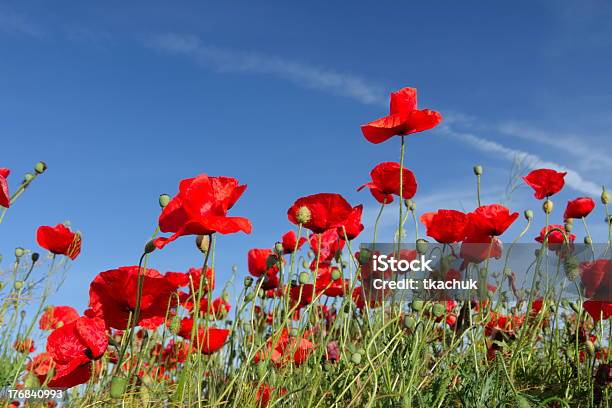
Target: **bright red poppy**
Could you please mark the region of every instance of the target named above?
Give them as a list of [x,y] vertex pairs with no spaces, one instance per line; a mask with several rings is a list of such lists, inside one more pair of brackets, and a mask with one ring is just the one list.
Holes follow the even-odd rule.
[[55,330],[50,334],[47,340],[47,351],[55,363],[54,378],[47,384],[51,387],[71,387],[88,381],[91,375],[91,362],[102,357],[108,347],[108,334],[103,320],[84,316]]
[[332,277],[332,273],[338,270],[338,268],[327,265],[319,267],[316,280],[316,289],[317,293],[322,293],[330,297],[336,297],[343,296],[349,287],[349,281],[344,280],[342,276],[335,280]]
[[213,268],[207,267],[205,276],[202,276],[202,268],[190,268],[187,273],[179,272],[168,272],[163,276],[176,287],[188,287],[191,294],[192,286],[195,293],[199,293],[200,283],[204,285],[202,293],[205,294],[215,289],[215,273]]
[[534,189],[536,199],[543,199],[551,196],[559,192],[564,186],[564,178],[567,173],[565,172],[560,172],[550,169],[538,169],[533,171],[523,178],[526,183]]
[[265,275],[272,275],[278,273],[279,269],[277,263],[278,259],[275,253],[270,248],[254,248],[249,250],[247,256],[248,266],[248,270],[251,275],[255,277],[261,277]]
[[507,208],[498,204],[479,206],[474,212],[468,214],[468,226],[466,230],[466,235],[470,237],[472,242],[476,242],[478,238],[483,238],[483,242],[488,242],[490,237],[499,236],[503,234],[507,229],[518,217],[520,213],[516,212],[511,214]]
[[10,204],[10,196],[7,179],[11,171],[7,168],[0,168],[0,206],[7,208],[9,208]]
[[53,330],[70,323],[79,318],[79,314],[76,309],[69,306],[50,306],[46,308],[39,321],[39,328],[42,330]]
[[69,228],[62,224],[58,224],[54,227],[48,226],[42,226],[37,229],[37,241],[40,246],[48,250],[52,253],[58,255],[64,255],[73,260],[80,254],[81,248],[81,235],[77,232],[72,232]]
[[315,233],[322,233],[329,229],[340,227],[344,224],[352,213],[354,209],[341,195],[332,193],[320,193],[300,198],[294,202],[287,212],[289,221],[296,225],[302,224],[305,228],[309,229]]
[[407,87],[391,94],[390,101],[390,114],[361,126],[363,134],[369,142],[377,144],[385,141],[395,135],[407,135],[427,130],[437,126],[442,120],[441,114],[435,111],[427,109],[417,110],[417,89]]
[[356,238],[364,230],[364,226],[361,221],[363,209],[363,205],[359,205],[354,207],[342,226],[338,227],[338,234],[341,240],[352,240]]
[[239,184],[238,180],[228,177],[211,177],[203,174],[193,178],[182,180],[179,186],[179,192],[168,204],[163,210],[159,218],[159,227],[162,232],[170,232],[175,233],[168,238],[158,238],[154,241],[155,247],[162,248],[167,244],[181,236],[188,235],[209,235],[217,232],[223,234],[235,233],[241,231],[249,234],[252,229],[251,223],[247,218],[239,217],[228,217],[227,213],[242,195],[247,186]]
[[449,244],[461,241],[465,238],[467,225],[469,220],[467,215],[461,211],[441,209],[434,213],[432,212],[422,215],[420,219],[422,223],[426,226],[426,234],[440,243],[445,243]]
[[[214,353],[223,347],[231,331],[227,329],[221,329],[213,327],[204,327],[204,322],[200,322],[196,335],[192,343],[193,349],[199,350],[203,354],[209,355]],[[193,318],[182,318],[180,329],[178,335],[186,339],[190,339],[191,337],[193,326]]]
[[560,245],[565,243],[565,237],[567,237],[568,243],[573,243],[576,237],[574,234],[568,233],[563,225],[551,224],[546,227],[542,228],[539,236],[535,238],[536,241],[542,243],[548,238],[548,242],[549,248],[554,249]]
[[[139,266],[126,266],[116,269],[102,272],[96,276],[90,285],[90,298],[89,305],[91,309],[89,314],[103,318],[108,327],[123,330],[127,328],[129,317],[136,311]],[[162,324],[165,318],[168,308],[174,306],[176,302],[173,294],[177,289],[177,285],[154,269],[143,269],[144,273],[139,318],[137,324],[143,328],[153,329]]]
[[612,317],[612,302],[608,301],[588,300],[583,303],[583,307],[586,312],[596,321],[602,320],[606,320]]
[[339,252],[341,252],[344,246],[344,240],[341,240],[337,230],[331,229],[319,234],[312,234],[310,238],[310,246],[315,255],[313,260],[313,264],[319,263],[319,265],[331,262]]
[[[371,193],[378,202],[382,204],[388,204],[393,202],[393,195],[400,196],[400,164],[395,162],[383,162],[374,167],[370,173],[372,181],[361,186],[357,191],[359,191],[366,187],[369,187]],[[403,167],[402,172],[402,192],[401,197],[404,199],[410,199],[415,195],[417,188],[417,183],[414,174],[409,170]]]
[[573,200],[568,201],[564,215],[564,220],[578,218],[582,218],[588,216],[595,207],[595,201],[588,197],[580,197]]
[[292,230],[282,236],[281,242],[283,249],[283,254],[290,254],[297,250],[299,250],[306,241],[307,243],[307,237],[300,237],[299,242],[298,242],[296,233]]

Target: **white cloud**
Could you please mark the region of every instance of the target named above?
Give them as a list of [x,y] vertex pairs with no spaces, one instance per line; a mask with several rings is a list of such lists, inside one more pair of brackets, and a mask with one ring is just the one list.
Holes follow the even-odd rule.
[[383,88],[369,83],[361,77],[312,66],[270,55],[253,52],[238,51],[218,48],[202,44],[197,37],[188,35],[170,34],[165,34],[154,37],[148,45],[160,50],[174,54],[182,54],[192,57],[200,64],[221,72],[239,72],[274,75],[281,77],[305,87],[323,90],[354,99],[365,104],[386,104],[387,97]]

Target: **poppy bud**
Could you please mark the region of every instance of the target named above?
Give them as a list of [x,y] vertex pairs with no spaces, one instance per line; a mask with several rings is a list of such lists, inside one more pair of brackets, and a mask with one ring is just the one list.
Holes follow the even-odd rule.
[[343,276],[342,275],[340,271],[341,270],[336,269],[332,270],[331,275],[332,280],[334,280],[334,281],[339,279]]
[[18,258],[22,257],[25,253],[25,250],[22,248],[21,247],[17,247],[15,250],[15,257]]
[[552,201],[548,199],[543,203],[543,211],[547,214],[551,214],[553,210],[554,206]]
[[440,317],[444,315],[446,309],[444,305],[440,303],[436,303],[433,307],[432,311],[434,316],[436,317]]
[[567,219],[564,225],[565,230],[569,233],[570,232],[573,230],[573,222],[571,218],[569,219]]
[[574,311],[574,313],[578,314],[580,311],[580,310],[576,304],[572,302],[569,303],[570,308]]
[[416,328],[417,323],[413,316],[406,315],[408,316],[404,316],[403,323],[405,328],[412,331],[413,330]]
[[31,255],[31,259],[33,263],[35,263],[39,260],[40,256],[39,253],[35,252],[34,251]]
[[586,236],[585,235],[584,240],[585,245],[592,245],[592,238],[590,236]]
[[532,210],[525,210],[524,215],[525,219],[528,221],[532,220],[534,214]]
[[45,172],[47,168],[47,166],[45,162],[44,161],[40,161],[36,163],[34,169],[37,174],[41,174]]
[[24,179],[23,181],[24,183],[28,183],[35,178],[33,174],[28,172],[24,175]]
[[251,286],[253,282],[253,278],[249,276],[248,276],[244,278],[244,285],[245,287],[249,287]]
[[428,248],[428,241],[427,241],[424,239],[418,239],[416,242],[416,249],[419,254],[425,254]]
[[423,310],[424,304],[422,300],[419,300],[417,299],[412,301],[411,306],[412,310],[418,312]]
[[415,202],[411,199],[407,199],[406,201],[405,199],[405,204],[407,208],[411,211],[415,211],[416,210],[416,206]]
[[153,242],[153,240],[149,240],[151,241],[148,241],[144,248],[144,252],[145,254],[149,254],[153,252],[156,248]]
[[274,247],[274,251],[278,254],[283,254],[284,250],[282,243],[278,242],[276,242]]
[[308,262],[305,260],[303,260],[302,263],[302,267],[304,268],[308,268],[309,266]]
[[356,352],[351,355],[351,362],[355,364],[356,365],[360,364],[362,359],[362,355],[360,353]]
[[110,390],[110,394],[112,398],[118,399],[123,397],[125,393],[127,386],[127,379],[124,377],[114,376],[111,381]]
[[370,250],[363,248],[365,249],[361,249],[359,253],[359,262],[361,265],[365,265],[371,258],[372,255]]
[[161,194],[159,197],[159,204],[162,209],[166,207],[170,201],[171,199],[171,197],[167,194]]
[[310,274],[306,272],[301,272],[299,275],[299,281],[301,284],[305,284],[309,283],[310,279]]
[[196,237],[196,247],[203,253],[209,252],[208,251],[210,247],[210,236],[208,235],[200,235]]
[[246,294],[244,299],[247,303],[252,301],[253,300],[255,296],[253,292],[250,292]]
[[483,173],[483,167],[481,165],[477,165],[473,167],[474,174],[477,176],[481,176]]
[[303,224],[304,224],[310,221],[312,215],[310,210],[305,206],[303,206],[298,209],[296,216],[298,223]]
[[601,196],[601,202],[605,205],[609,204],[610,198],[610,196],[608,192],[604,186],[603,189]]
[[14,288],[15,290],[19,290],[23,288],[23,286],[24,282],[22,281],[15,281],[14,284]]

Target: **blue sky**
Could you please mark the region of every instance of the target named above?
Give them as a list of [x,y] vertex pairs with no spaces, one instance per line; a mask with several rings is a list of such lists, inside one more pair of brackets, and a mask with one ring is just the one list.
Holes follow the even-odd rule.
[[[0,246],[5,269],[16,245],[35,249],[35,227],[70,220],[84,235],[83,253],[72,266],[67,282],[54,302],[86,307],[88,282],[100,271],[136,263],[142,247],[156,226],[159,193],[175,194],[179,180],[201,173],[232,176],[250,186],[232,213],[252,219],[254,234],[220,237],[216,259],[219,275],[227,277],[232,264],[238,265],[240,281],[246,273],[246,251],[252,247],[268,247],[290,228],[285,211],[298,196],[327,191],[343,193],[353,204],[364,203],[369,224],[378,207],[367,191],[356,193],[375,163],[398,160],[398,140],[372,146],[361,136],[359,125],[387,113],[387,93],[407,85],[419,88],[419,106],[437,109],[446,118],[442,128],[408,138],[406,165],[416,173],[420,188],[415,198],[420,211],[442,207],[471,210],[475,203],[472,166],[480,162],[485,168],[483,191],[486,202],[500,201],[515,157],[523,157],[526,168],[546,166],[569,170],[567,187],[556,199],[559,218],[566,199],[584,195],[598,197],[601,184],[611,185],[612,73],[612,3],[591,1],[523,1],[507,4],[442,2],[437,7],[405,2],[244,2],[119,2],[86,2],[0,1],[0,167],[12,168],[11,189],[37,160],[45,160],[50,168],[9,212],[1,227]],[[152,265],[161,270],[184,270],[202,262],[188,237],[153,255]],[[514,210],[539,207],[526,187],[520,187],[506,203]],[[594,236],[605,237],[602,209],[599,205],[591,221]],[[396,218],[391,208],[381,227],[390,234]]]

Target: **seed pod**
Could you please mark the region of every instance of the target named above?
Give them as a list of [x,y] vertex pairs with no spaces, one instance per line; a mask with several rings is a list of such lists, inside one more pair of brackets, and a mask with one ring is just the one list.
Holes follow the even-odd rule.
[[46,162],[40,161],[36,163],[34,169],[37,174],[41,174],[45,172],[47,168]]
[[428,241],[427,241],[424,239],[418,239],[416,242],[416,249],[419,254],[424,254],[427,252],[428,246]]
[[253,278],[250,276],[248,276],[244,278],[244,285],[245,287],[249,287],[251,286],[253,282]]
[[610,198],[610,196],[608,192],[604,186],[603,189],[601,196],[601,202],[605,205],[609,204]]
[[276,242],[274,248],[274,252],[276,252],[278,254],[283,254],[284,249],[282,243],[278,242]]
[[548,199],[543,203],[543,211],[547,214],[551,214],[554,208],[554,205],[552,201]]
[[446,310],[446,309],[444,305],[440,303],[436,303],[433,307],[432,312],[435,317],[439,317],[443,316]]
[[31,255],[31,259],[33,263],[35,263],[39,260],[40,256],[40,254],[36,252],[33,252]]
[[481,176],[483,173],[483,167],[481,165],[477,165],[473,167],[473,171],[476,176]]
[[300,284],[308,284],[310,280],[310,274],[304,271],[299,274],[299,280]]
[[592,245],[592,238],[590,236],[586,236],[585,235],[584,240],[585,245]]
[[171,197],[167,194],[161,194],[158,199],[160,207],[163,209],[164,208],[168,205],[171,200]]
[[202,253],[206,253],[209,251],[210,247],[210,236],[208,235],[198,235],[196,238],[196,246]]
[[306,206],[302,206],[297,210],[296,219],[300,224],[304,224],[309,222],[311,218],[311,211]]
[[412,301],[411,306],[412,310],[416,311],[417,312],[422,311],[424,307],[424,303],[422,300],[416,299]]
[[156,248],[154,244],[154,240],[149,240],[151,241],[148,241],[144,248],[144,252],[145,254],[149,254],[153,252]]
[[331,277],[333,281],[340,279],[342,277],[342,273],[337,269],[333,269],[331,273]]
[[25,250],[22,248],[21,247],[17,247],[15,250],[15,257],[18,258],[22,257],[25,253]]
[[415,329],[417,324],[416,320],[412,316],[408,315],[406,316],[404,316],[403,323],[405,328],[411,331]]

